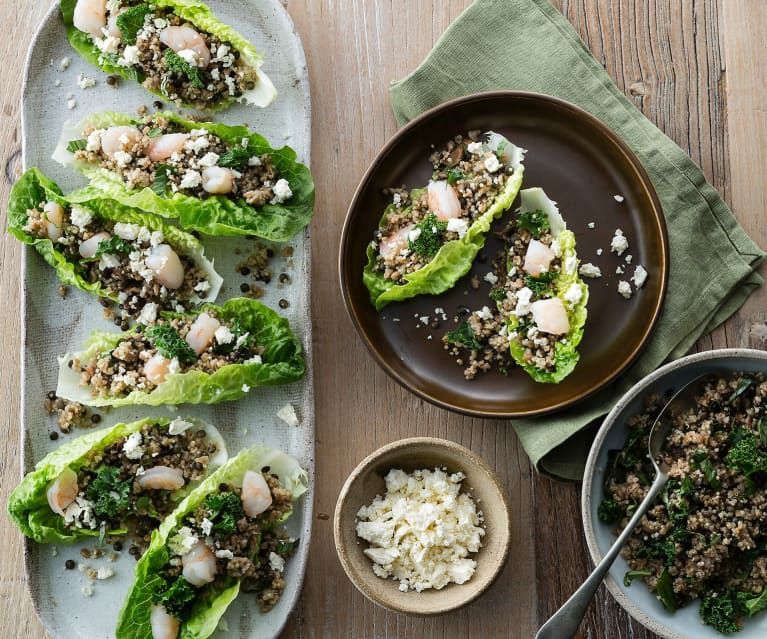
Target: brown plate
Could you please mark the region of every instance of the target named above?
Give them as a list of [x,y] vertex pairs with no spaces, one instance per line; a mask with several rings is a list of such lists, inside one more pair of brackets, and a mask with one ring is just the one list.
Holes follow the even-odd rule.
[[[345,304],[357,331],[379,364],[398,382],[421,397],[444,408],[471,415],[490,417],[533,416],[560,410],[599,390],[624,370],[642,350],[659,316],[668,278],[668,240],[661,205],[647,173],[629,147],[604,124],[580,108],[554,97],[524,92],[500,91],[471,95],[445,103],[425,113],[401,129],[382,149],[361,181],[347,213],[340,246],[340,277]],[[393,302],[377,314],[362,279],[366,248],[390,199],[382,194],[384,188],[405,185],[408,189],[424,186],[432,175],[428,155],[454,136],[475,129],[496,131],[527,150],[523,188],[539,186],[557,203],[576,240],[581,263],[592,262],[601,268],[602,278],[585,280],[589,286],[588,318],[579,351],[581,358],[574,372],[558,385],[534,383],[521,369],[513,368],[506,376],[496,370],[466,381],[462,369],[442,346],[442,335],[456,326],[454,319],[462,306],[474,311],[492,303],[489,297],[490,284],[482,280],[502,242],[491,232],[471,271],[449,291],[439,296],[421,296],[402,302]],[[628,280],[639,263],[649,271],[646,283],[628,301],[617,293],[618,280]],[[630,247],[621,258],[609,251],[615,229],[622,228]],[[432,328],[436,308],[444,309],[448,319]],[[493,228],[501,229],[510,218],[507,212]],[[479,290],[471,287],[472,276],[479,278]],[[628,253],[634,256],[629,266],[624,259]],[[615,272],[619,266],[626,270],[622,275]],[[623,196],[621,203],[612,196]]]

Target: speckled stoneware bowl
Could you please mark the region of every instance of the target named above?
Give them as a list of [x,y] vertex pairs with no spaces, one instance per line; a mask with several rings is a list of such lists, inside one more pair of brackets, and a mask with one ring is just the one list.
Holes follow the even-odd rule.
[[[722,349],[691,355],[662,367],[639,382],[623,396],[608,415],[597,435],[587,461],[582,492],[582,513],[586,538],[592,560],[597,564],[615,539],[611,531],[613,527],[600,522],[597,516],[597,509],[602,497],[602,483],[609,449],[622,448],[627,432],[626,422],[630,416],[642,413],[642,401],[650,394],[677,390],[700,374],[735,371],[767,373],[767,352],[747,349]],[[620,556],[613,565],[605,581],[608,589],[618,602],[633,618],[656,634],[667,639],[721,639],[722,635],[700,621],[698,604],[694,603],[670,614],[655,596],[638,580],[629,587],[623,586],[623,576],[628,569],[627,563]],[[767,614],[761,614],[747,620],[744,629],[736,635],[741,639],[763,639],[767,634]]]
[[[453,442],[434,438],[408,438],[391,443],[377,450],[362,461],[349,476],[339,495],[334,516],[334,530],[336,549],[343,568],[356,588],[374,603],[395,612],[423,616],[437,615],[460,607],[479,597],[495,579],[506,561],[510,543],[510,523],[508,502],[503,489],[491,468],[473,452]],[[468,582],[460,585],[450,584],[439,590],[400,592],[398,580],[378,578],[373,572],[371,560],[363,554],[368,543],[356,536],[356,516],[360,507],[370,504],[376,496],[385,494],[384,476],[394,467],[409,472],[419,469],[432,469],[445,466],[449,472],[462,471],[466,477],[461,484],[461,492],[469,492],[484,515],[485,534],[482,548],[473,556],[477,562],[476,572]]]

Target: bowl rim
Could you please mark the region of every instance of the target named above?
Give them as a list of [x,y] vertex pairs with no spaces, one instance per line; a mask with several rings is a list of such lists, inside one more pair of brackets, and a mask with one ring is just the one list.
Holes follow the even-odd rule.
[[[350,472],[339,493],[334,511],[333,526],[334,543],[337,555],[347,577],[359,592],[374,604],[393,612],[419,617],[430,617],[443,614],[460,608],[479,598],[497,579],[506,563],[510,552],[512,524],[508,497],[495,472],[484,459],[472,450],[453,441],[435,437],[425,437],[421,436],[400,439],[380,447],[368,455]],[[448,449],[464,457],[486,477],[503,504],[504,518],[494,511],[493,516],[503,526],[498,526],[498,532],[501,536],[501,553],[497,558],[495,567],[482,586],[466,598],[438,610],[425,612],[414,607],[394,606],[384,602],[374,596],[364,583],[355,579],[355,573],[345,553],[341,551],[342,541],[341,517],[343,506],[353,483],[380,458],[386,454],[404,449],[416,444],[429,446],[437,450]],[[370,575],[378,579],[374,574],[371,569]]]
[[[643,378],[622,395],[613,408],[604,419],[595,437],[586,462],[581,493],[581,514],[587,546],[591,560],[596,565],[603,557],[596,539],[594,524],[591,515],[591,505],[593,501],[594,474],[596,462],[608,433],[615,424],[618,416],[630,402],[661,378],[672,372],[700,362],[709,361],[713,363],[727,359],[740,358],[746,360],[767,360],[767,351],[748,348],[723,348],[695,353],[673,361],[657,369]],[[609,573],[604,577],[604,582],[609,592],[618,603],[632,618],[651,631],[665,639],[692,639],[692,635],[682,635],[652,617],[629,598]]]
[[[397,130],[377,153],[360,180],[347,209],[340,239],[338,258],[338,274],[343,301],[356,332],[380,368],[402,387],[434,405],[461,414],[473,417],[502,419],[538,417],[555,413],[580,402],[595,394],[628,369],[646,347],[660,317],[667,292],[670,267],[670,250],[668,232],[663,207],[653,183],[643,164],[628,144],[602,120],[588,111],[571,102],[553,95],[532,91],[510,90],[493,90],[478,92],[454,98],[436,105],[421,113]],[[344,274],[344,248],[348,243],[353,210],[383,160],[397,143],[424,122],[441,112],[469,102],[491,100],[500,98],[549,101],[587,120],[617,147],[640,177],[652,206],[657,212],[656,216],[662,244],[660,269],[662,273],[661,290],[645,329],[643,337],[621,366],[592,386],[573,397],[551,406],[521,410],[496,411],[478,408],[467,408],[416,387],[411,386],[400,373],[378,350],[363,328],[363,324],[350,293],[350,285]]]

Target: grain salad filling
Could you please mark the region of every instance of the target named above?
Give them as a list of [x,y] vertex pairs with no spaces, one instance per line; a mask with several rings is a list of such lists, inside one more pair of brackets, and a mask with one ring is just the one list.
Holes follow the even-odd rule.
[[100,285],[100,293],[117,302],[121,318],[136,318],[143,323],[153,323],[159,311],[185,312],[201,302],[211,289],[210,275],[179,247],[171,244],[161,230],[154,230],[138,224],[118,222],[100,217],[87,207],[75,205],[65,207],[54,201],[47,201],[27,210],[27,224],[21,229],[36,238],[47,238],[53,242],[56,250],[76,269],[78,275],[87,283]]
[[80,376],[80,384],[90,388],[93,396],[114,397],[124,396],[136,390],[150,392],[165,381],[169,375],[198,371],[211,374],[230,364],[261,363],[265,348],[257,343],[254,336],[244,329],[237,320],[230,322],[219,320],[215,311],[208,310],[193,317],[177,317],[170,319],[161,319],[146,329],[140,327],[119,341],[111,351],[95,353],[87,362],[76,358],[70,360],[69,367]]
[[148,90],[164,95],[171,101],[201,109],[210,109],[212,104],[241,97],[255,88],[259,78],[257,70],[245,62],[234,44],[191,24],[176,14],[172,7],[162,7],[153,3],[119,0],[78,0],[73,11],[73,23],[75,28],[90,35],[99,52],[99,65],[106,64],[134,73]]
[[[625,586],[640,578],[671,612],[699,598],[701,620],[725,635],[742,629],[747,618],[767,608],[767,410],[767,383],[762,373],[735,373],[712,377],[692,408],[675,418],[659,459],[670,468],[669,479],[658,501],[641,520],[622,552],[630,568],[624,579]],[[654,472],[646,454],[649,431],[664,402],[658,395],[647,398],[644,411],[628,420],[628,436],[622,449],[610,451],[604,485],[604,498],[597,509],[600,520],[621,530],[647,492]]]
[[289,182],[280,175],[269,154],[258,155],[249,150],[250,138],[244,137],[239,144],[231,144],[204,128],[186,129],[171,119],[156,114],[135,125],[129,124],[100,128],[89,126],[83,131],[84,138],[68,141],[67,150],[75,153],[75,159],[117,173],[130,191],[150,187],[160,196],[178,193],[202,199],[215,195],[235,200],[244,199],[249,206],[258,207],[268,204],[280,205],[294,196]]

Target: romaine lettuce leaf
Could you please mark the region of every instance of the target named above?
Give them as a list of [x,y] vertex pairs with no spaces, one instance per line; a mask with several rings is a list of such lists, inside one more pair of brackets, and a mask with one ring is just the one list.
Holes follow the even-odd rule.
[[315,193],[311,174],[306,166],[298,162],[295,151],[287,146],[273,150],[267,140],[257,133],[250,133],[246,127],[214,123],[200,123],[185,119],[174,113],[157,114],[176,123],[185,130],[205,129],[233,146],[240,146],[244,137],[249,139],[248,150],[251,155],[269,154],[281,177],[287,180],[293,193],[292,197],[281,204],[268,204],[255,208],[247,204],[244,199],[234,200],[222,195],[216,195],[201,199],[178,193],[160,196],[149,187],[138,190],[129,190],[116,172],[75,161],[74,154],[65,149],[72,139],[82,139],[82,133],[87,127],[106,128],[119,125],[141,125],[147,118],[136,120],[127,114],[104,112],[91,115],[77,125],[65,124],[59,144],[52,157],[63,165],[72,165],[91,180],[91,186],[103,191],[105,195],[125,205],[170,218],[177,218],[181,227],[212,235],[254,235],[272,241],[287,241],[310,223],[312,217]]
[[24,227],[27,223],[27,210],[49,201],[54,201],[66,208],[76,204],[92,211],[96,217],[116,222],[131,223],[146,227],[153,231],[162,231],[166,242],[180,254],[188,256],[206,275],[210,288],[201,298],[202,302],[214,302],[224,280],[215,270],[212,262],[204,256],[204,247],[195,237],[175,227],[164,223],[157,217],[123,205],[106,197],[94,188],[87,187],[63,197],[58,186],[35,168],[29,168],[12,187],[8,208],[8,231],[21,241],[35,248],[55,271],[62,282],[116,303],[118,298],[101,287],[99,282],[91,283],[85,278],[80,264],[59,251],[56,244],[47,238],[38,238],[25,231]]
[[[37,463],[33,471],[27,474],[12,492],[8,501],[8,513],[23,534],[39,543],[54,542],[68,544],[85,537],[99,536],[100,530],[65,527],[63,517],[51,510],[47,500],[46,489],[67,467],[76,472],[84,465],[90,452],[106,448],[116,441],[140,430],[146,424],[154,423],[166,428],[172,420],[168,418],[148,418],[130,423],[119,423],[112,427],[88,433],[61,445]],[[192,418],[186,418],[207,431],[209,439],[218,445],[218,452],[210,459],[209,470],[213,471],[223,464],[227,456],[224,440],[214,426]],[[176,492],[177,499],[185,494],[189,489]]]
[[[420,269],[403,276],[404,284],[397,284],[384,278],[382,273],[373,269],[378,248],[372,241],[367,247],[367,263],[363,270],[363,281],[370,293],[371,302],[378,312],[392,301],[399,301],[423,294],[440,294],[452,288],[459,279],[469,271],[476,256],[484,245],[486,235],[493,221],[511,206],[521,186],[524,169],[523,161],[524,151],[496,133],[489,131],[489,144],[507,157],[514,170],[507,182],[504,190],[484,213],[472,223],[463,238],[445,242],[430,262]],[[395,206],[389,205],[378,226],[383,226]],[[422,189],[411,190],[411,200],[422,194]]]
[[[573,371],[579,359],[577,348],[582,338],[587,315],[586,307],[589,295],[589,288],[580,278],[578,274],[575,234],[567,229],[566,225],[555,203],[547,197],[542,189],[536,187],[520,191],[521,199],[520,213],[539,210],[543,211],[548,217],[552,235],[559,244],[562,265],[569,259],[575,260],[576,267],[569,274],[563,267],[557,280],[556,296],[563,300],[570,326],[569,332],[555,342],[555,369],[551,371],[543,370],[524,360],[525,348],[518,340],[510,339],[510,352],[513,358],[535,381],[545,383],[559,383]],[[582,293],[580,300],[574,305],[567,302],[563,297],[573,283],[580,285]],[[507,318],[508,334],[512,334],[519,327],[520,319],[512,313]]]
[[[264,60],[252,44],[230,27],[217,19],[205,4],[196,0],[152,0],[152,4],[173,9],[174,13],[203,31],[207,32],[232,45],[233,49],[238,51],[242,60],[258,71],[258,80],[254,89],[247,91],[239,98],[228,96],[217,102],[211,104],[208,110],[213,111],[225,108],[235,101],[243,101],[263,108],[273,101],[277,94],[276,89],[266,74],[261,69]],[[89,34],[80,31],[74,27],[73,16],[77,0],[60,0],[60,8],[70,44],[84,59],[110,74],[118,74],[125,79],[142,83],[145,78],[136,68],[117,65],[117,57],[102,54]],[[165,99],[161,92],[149,91]]]
[[229,299],[222,307],[211,304],[203,305],[199,312],[209,309],[214,310],[222,321],[237,321],[265,350],[262,356],[262,363],[247,363],[226,365],[211,374],[197,370],[167,375],[166,380],[150,392],[135,390],[126,396],[116,397],[93,396],[91,387],[80,385],[80,375],[68,367],[69,360],[75,358],[87,363],[94,354],[111,351],[123,337],[137,329],[122,333],[94,331],[84,345],[83,351],[72,355],[68,353],[59,359],[58,396],[92,406],[154,405],[189,403],[204,403],[209,404],[242,398],[251,388],[284,384],[302,379],[305,369],[301,344],[290,328],[288,321],[260,302],[245,298]]
[[[136,578],[121,609],[116,630],[116,639],[145,639],[151,636],[150,615],[153,597],[163,585],[161,573],[170,560],[166,544],[168,540],[181,525],[185,516],[196,509],[208,495],[217,492],[219,484],[224,483],[240,486],[246,470],[259,470],[267,465],[279,478],[282,486],[291,491],[294,500],[298,499],[307,489],[308,476],[295,459],[277,450],[263,446],[255,446],[241,452],[210,476],[183,500],[177,509],[166,518],[158,529],[153,531],[150,546],[138,563],[136,569]],[[207,586],[205,599],[195,602],[191,618],[182,624],[179,634],[180,639],[204,639],[212,634],[225,610],[239,593],[239,581],[233,579],[222,589],[217,591]],[[287,513],[282,522],[291,514]]]

